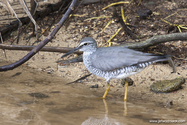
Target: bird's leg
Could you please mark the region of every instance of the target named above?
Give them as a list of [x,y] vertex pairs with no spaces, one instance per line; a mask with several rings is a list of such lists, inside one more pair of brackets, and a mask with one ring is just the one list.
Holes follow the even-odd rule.
[[110,85],[108,81],[107,83],[107,88],[102,98],[103,99],[105,99],[110,89]]
[[124,101],[127,101],[127,97],[128,89],[128,83],[125,79],[125,92],[124,97]]

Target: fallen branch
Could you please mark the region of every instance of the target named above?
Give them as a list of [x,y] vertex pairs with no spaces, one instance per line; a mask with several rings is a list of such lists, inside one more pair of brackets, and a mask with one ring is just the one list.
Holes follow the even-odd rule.
[[[37,46],[31,46],[17,45],[12,45],[0,44],[0,49],[12,50],[16,50],[29,51],[31,50],[35,47]],[[52,47],[46,46],[41,49],[40,50],[40,51],[55,52],[66,53],[73,49],[74,48],[60,47]],[[82,54],[82,52],[78,51],[74,53],[78,54]]]
[[9,65],[1,66],[0,69],[1,73],[3,71],[11,70],[19,66],[27,61],[33,56],[41,49],[50,41],[51,41],[53,37],[64,23],[67,18],[68,18],[72,10],[73,10],[77,0],[73,0],[71,4],[66,12],[62,18],[51,33],[41,42],[33,49],[25,56],[23,58],[16,62]]
[[131,43],[126,43],[119,45],[121,46],[125,46],[132,49],[140,49],[145,48],[156,45],[160,43],[163,43],[171,41],[175,41],[180,40],[182,41],[187,40],[187,33],[172,33],[174,34],[160,35],[152,37],[151,38],[144,41]]

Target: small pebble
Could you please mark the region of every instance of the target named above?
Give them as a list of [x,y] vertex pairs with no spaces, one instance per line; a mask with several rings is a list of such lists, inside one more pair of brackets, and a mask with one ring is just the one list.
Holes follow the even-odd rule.
[[163,107],[168,108],[173,105],[173,104],[172,100],[167,100],[165,106]]
[[127,81],[129,86],[133,85],[134,81],[129,77],[127,77],[124,79],[122,79],[121,83],[124,87],[125,83],[125,80]]
[[91,85],[90,88],[98,88],[98,84],[94,84],[96,85]]

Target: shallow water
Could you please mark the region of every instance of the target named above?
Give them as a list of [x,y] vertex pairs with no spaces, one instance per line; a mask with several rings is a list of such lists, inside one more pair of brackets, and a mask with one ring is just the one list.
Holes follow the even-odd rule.
[[[147,101],[133,100],[129,100],[125,104],[120,98],[108,98],[105,100],[100,99],[99,97],[94,95],[92,90],[88,89],[88,86],[80,85],[72,84],[74,85],[65,85],[65,79],[33,69],[29,68],[25,66],[18,67],[14,70],[0,73],[0,116],[0,124],[3,125],[58,125],[127,125],[146,125],[153,124],[152,122],[163,124],[170,123],[184,125],[182,124],[186,124],[187,118],[187,113],[183,111],[178,111],[174,109],[170,108],[159,107],[153,102]],[[2,66],[5,63],[1,63]]]

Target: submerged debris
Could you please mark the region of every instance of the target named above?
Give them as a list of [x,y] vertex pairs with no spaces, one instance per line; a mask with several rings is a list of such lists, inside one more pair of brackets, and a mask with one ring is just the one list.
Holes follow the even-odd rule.
[[72,82],[67,83],[67,84],[65,85],[70,84],[78,82],[82,82],[80,81],[90,76],[91,74],[92,76],[91,72],[90,74],[84,76]]
[[91,85],[90,88],[98,88],[98,84],[94,84],[96,85]]
[[179,89],[181,86],[181,85],[185,83],[185,78],[184,78],[181,76],[180,76],[175,79],[169,80],[165,80],[159,81],[155,83],[153,83],[150,87],[151,91],[158,93],[162,93],[175,91]]
[[173,105],[173,101],[171,100],[167,100],[164,107],[167,108],[171,107]]
[[43,98],[48,98],[49,96],[45,94],[41,93],[29,93],[27,94],[33,97],[40,98],[42,99]]

